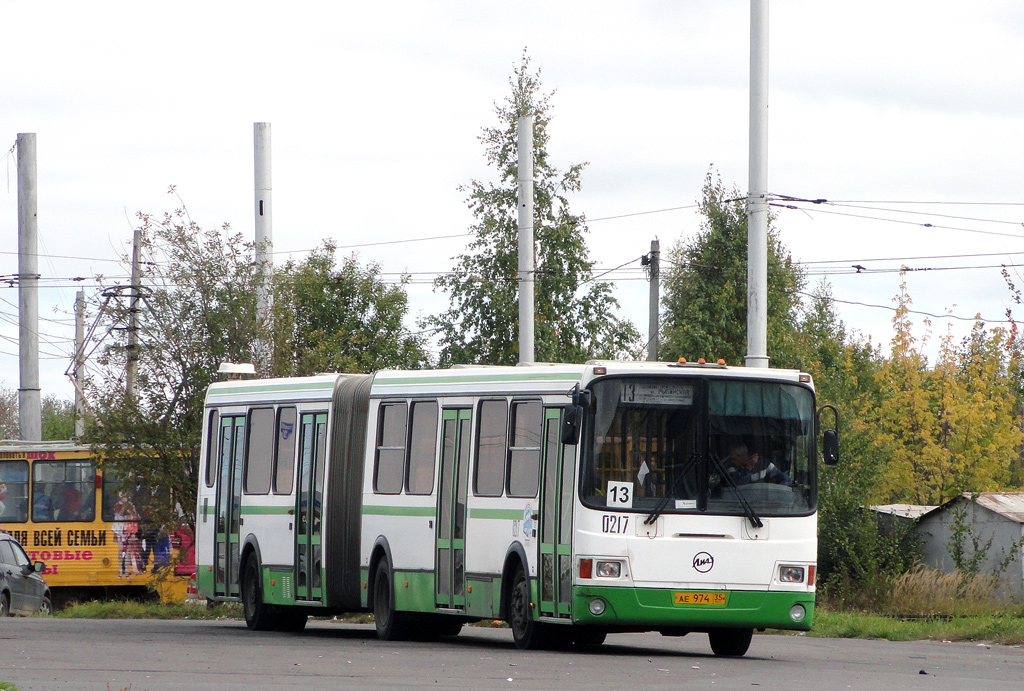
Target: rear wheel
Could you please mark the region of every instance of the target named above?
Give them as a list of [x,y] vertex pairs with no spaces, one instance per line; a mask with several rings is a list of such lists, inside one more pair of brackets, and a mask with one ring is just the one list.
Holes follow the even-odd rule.
[[7,617],[11,616],[10,607],[10,602],[9,595],[5,594],[0,594],[0,617]]
[[516,646],[523,650],[543,647],[545,634],[542,624],[534,620],[529,581],[521,565],[518,565],[512,580],[512,585],[508,592],[508,599],[507,606],[508,620]]
[[406,639],[409,634],[407,622],[402,615],[395,610],[393,580],[390,567],[386,558],[382,558],[378,565],[374,581],[373,608],[376,629],[379,639],[387,641]]
[[753,628],[722,628],[709,630],[709,639],[712,650],[716,656],[728,656],[735,657],[742,656],[748,651],[752,638]]
[[263,602],[261,583],[261,575],[258,560],[254,553],[246,559],[242,580],[242,597],[243,611],[247,627],[251,630],[269,630],[273,628],[273,620],[271,607]]

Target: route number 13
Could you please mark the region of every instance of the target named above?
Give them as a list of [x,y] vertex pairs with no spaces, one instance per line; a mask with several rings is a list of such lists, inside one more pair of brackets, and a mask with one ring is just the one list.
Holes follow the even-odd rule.
[[610,480],[607,484],[606,499],[607,506],[611,507],[628,508],[632,508],[633,498],[633,483],[611,482]]

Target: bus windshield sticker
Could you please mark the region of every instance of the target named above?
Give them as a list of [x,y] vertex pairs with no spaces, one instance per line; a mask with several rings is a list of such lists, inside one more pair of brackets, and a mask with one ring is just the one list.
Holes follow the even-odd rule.
[[623,382],[621,397],[622,402],[635,404],[656,405],[693,406],[694,390],[692,385],[682,385],[677,382],[663,382],[644,380],[631,380]]
[[628,483],[609,481],[607,484],[607,491],[606,498],[607,506],[621,508],[632,508],[633,502],[633,487],[632,483]]

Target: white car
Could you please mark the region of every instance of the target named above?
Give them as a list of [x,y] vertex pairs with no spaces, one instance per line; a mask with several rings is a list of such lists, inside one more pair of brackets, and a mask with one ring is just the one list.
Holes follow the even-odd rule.
[[27,615],[40,614],[49,614],[52,610],[50,591],[40,573],[46,569],[45,564],[40,561],[32,563],[22,547],[9,533],[0,529],[0,618],[19,614]]

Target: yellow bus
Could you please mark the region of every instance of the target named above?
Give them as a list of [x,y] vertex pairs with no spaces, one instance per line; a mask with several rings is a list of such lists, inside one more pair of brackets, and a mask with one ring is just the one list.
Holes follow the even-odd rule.
[[126,487],[110,473],[103,473],[89,447],[65,441],[49,442],[0,441],[0,525],[20,542],[32,561],[42,561],[47,565],[43,574],[51,589],[55,608],[74,600],[140,595],[154,588],[164,601],[184,601],[194,580],[194,554],[190,529],[156,524],[145,516],[144,498],[151,493],[136,487]]

